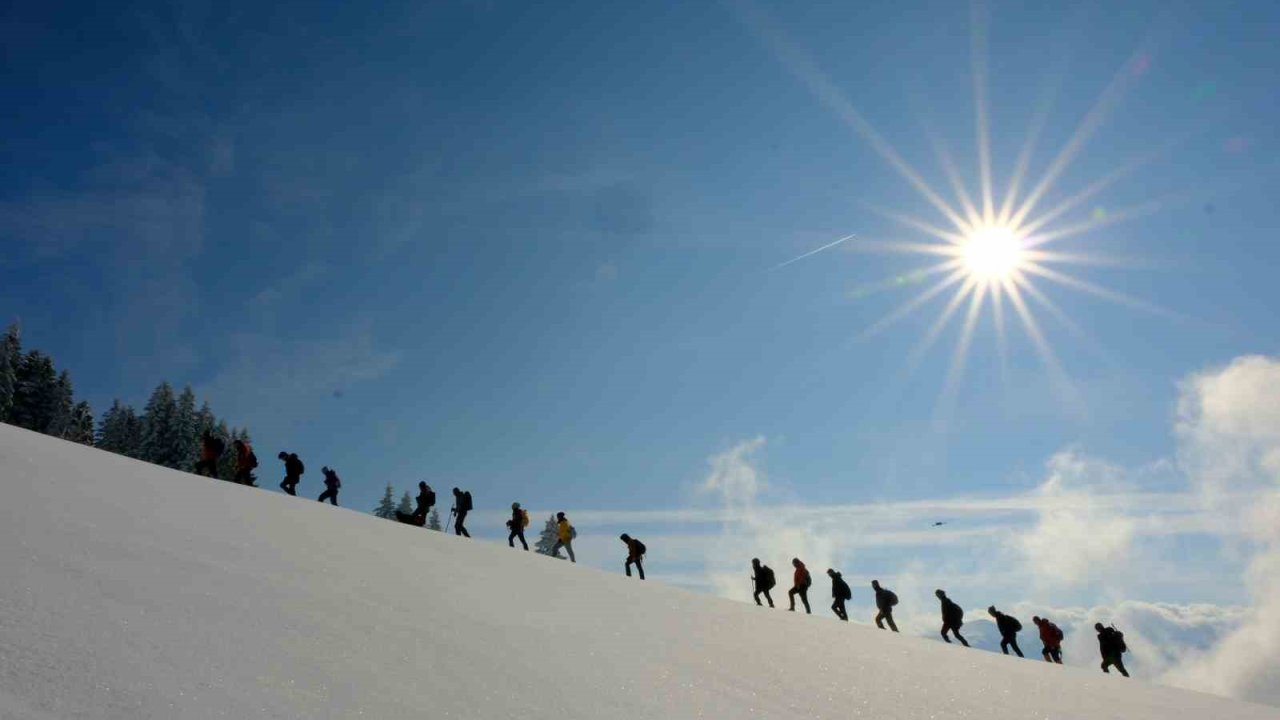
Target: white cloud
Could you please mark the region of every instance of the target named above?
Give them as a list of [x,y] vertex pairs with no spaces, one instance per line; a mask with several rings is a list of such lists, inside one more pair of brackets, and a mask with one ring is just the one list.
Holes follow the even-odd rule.
[[1123,509],[1109,505],[1101,496],[1123,488],[1122,470],[1070,450],[1054,454],[1047,463],[1048,477],[1035,493],[1045,501],[1039,512],[1039,519],[1033,528],[1016,536],[1014,541],[1024,560],[1024,573],[1032,577],[1038,586],[1049,589],[1072,586],[1114,576],[1115,569],[1128,567],[1138,524]]

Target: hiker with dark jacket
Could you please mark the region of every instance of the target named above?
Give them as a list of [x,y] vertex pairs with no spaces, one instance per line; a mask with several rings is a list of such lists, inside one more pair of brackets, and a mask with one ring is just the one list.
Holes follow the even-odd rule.
[[1043,646],[1042,654],[1046,662],[1062,664],[1061,643],[1064,638],[1064,634],[1058,626],[1047,619],[1034,616],[1033,623],[1037,626]]
[[624,568],[627,576],[631,577],[631,565],[636,567],[640,580],[644,580],[645,576],[642,561],[646,548],[642,542],[633,538],[624,532],[619,536],[627,547],[628,555]]
[[964,611],[960,606],[948,597],[943,589],[936,589],[935,594],[940,601],[942,621],[941,636],[947,643],[951,642],[948,633],[952,633],[959,642],[966,647],[970,647],[967,641],[959,632],[963,624]]
[[305,469],[303,464],[297,454],[282,451],[278,454],[278,458],[284,462],[285,472],[285,476],[283,481],[280,485],[281,489],[291,496],[296,496],[296,488]]
[[234,481],[240,484],[256,487],[255,478],[251,471],[258,466],[258,461],[249,443],[243,440],[238,439],[233,442],[233,448],[236,454],[236,467]]
[[416,524],[425,525],[427,517],[436,500],[436,495],[429,485],[423,481],[418,482],[419,492],[415,500],[416,504],[415,510],[412,516]]
[[206,430],[201,437],[200,459],[195,463],[194,474],[203,475],[207,473],[208,477],[219,478],[218,463],[225,449],[225,444],[223,440]]
[[761,607],[760,595],[764,595],[770,608],[775,607],[769,591],[776,585],[776,578],[773,570],[767,566],[763,565],[758,558],[753,558],[752,562],[754,591],[753,596],[757,605]]
[[875,618],[875,622],[878,628],[885,629],[885,621],[893,632],[899,632],[892,615],[893,608],[899,602],[896,594],[880,585],[878,580],[873,580],[871,584],[875,592],[875,600],[878,613]]
[[455,499],[454,510],[456,517],[454,525],[456,535],[460,536],[471,537],[464,524],[467,515],[473,508],[473,503],[471,495],[469,491],[465,492],[456,487],[452,491]]
[[399,522],[420,527],[426,526],[427,516],[436,499],[435,492],[423,481],[418,482],[419,492],[416,498],[416,506],[412,513],[407,514],[399,510],[395,510],[395,517]]
[[812,578],[804,563],[797,558],[793,558],[792,563],[794,569],[793,586],[788,592],[790,603],[790,611],[795,612],[795,600],[799,595],[807,614],[812,614],[807,596],[808,590],[812,583]]
[[994,618],[1002,639],[1000,645],[1003,654],[1009,654],[1010,646],[1019,658],[1024,656],[1017,643],[1017,633],[1021,631],[1022,625],[1016,618],[998,611],[994,605],[988,608],[989,614]]
[[1113,665],[1125,677],[1130,677],[1122,662],[1122,654],[1127,651],[1127,646],[1124,641],[1123,633],[1112,627],[1104,627],[1100,622],[1095,624],[1095,629],[1098,634],[1099,648],[1102,659],[1101,668],[1104,673],[1109,673],[1109,667]]
[[848,618],[845,606],[845,602],[852,598],[852,592],[849,586],[843,579],[841,573],[830,568],[826,571],[832,582],[832,595],[833,599],[832,610],[840,620],[847,622]]
[[524,534],[524,530],[528,521],[528,517],[526,512],[522,510],[519,502],[512,502],[512,515],[511,519],[507,521],[507,526],[510,531],[508,541],[510,547],[514,547],[514,540],[518,538],[522,544],[525,551],[528,551],[528,545]]
[[576,564],[576,559],[572,545],[572,541],[576,538],[576,531],[568,520],[565,513],[562,511],[557,513],[557,540],[552,549],[552,555],[557,558],[563,559],[559,554],[560,547],[564,547],[571,562]]
[[338,492],[341,486],[340,479],[335,471],[326,466],[322,468],[322,474],[324,478],[325,491],[319,496],[318,501],[322,503],[327,500],[334,506],[338,505],[337,500]]

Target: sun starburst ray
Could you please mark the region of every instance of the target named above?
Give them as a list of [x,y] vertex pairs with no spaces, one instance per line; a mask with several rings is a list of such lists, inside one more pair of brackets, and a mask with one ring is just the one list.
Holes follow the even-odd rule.
[[980,283],[971,274],[952,297],[941,314],[930,327],[926,334],[910,353],[908,359],[908,367],[912,370],[918,366],[968,296],[976,287]]
[[865,330],[857,338],[866,339],[878,333],[907,316],[912,312],[922,306],[947,289],[964,279],[967,273],[957,260],[956,267],[952,273],[911,300],[896,309],[888,315]]
[[1151,313],[1172,317],[1177,317],[1173,312],[1159,306],[1057,271],[1034,262],[1027,262],[1022,269],[1028,272],[1065,286],[1087,293],[1099,298]]
[[935,226],[923,220],[864,202],[862,204],[873,212],[901,224],[921,231],[957,246],[964,245],[967,233],[971,232],[971,228],[966,225],[962,233],[950,232]]
[[971,0],[970,6],[971,26],[971,59],[980,182],[980,189],[982,201],[982,218],[985,223],[990,224],[994,222],[994,207],[991,174],[991,160],[987,92],[986,7],[980,0]]
[[960,204],[966,220],[970,228],[981,224],[981,218],[979,211],[967,189],[951,154],[941,138],[927,128],[925,132],[942,169]]
[[1112,107],[1118,103],[1134,77],[1131,69],[1140,56],[1140,52],[1135,52],[1114,75],[1063,147],[1055,157],[1041,179],[1023,201],[1010,221],[1013,226],[1020,226],[1036,205],[1073,161],[1078,153],[1105,119]]
[[1153,214],[1165,206],[1170,198],[1159,198],[1142,204],[1104,213],[1092,219],[1028,237],[1026,243],[1028,249],[1038,248],[1043,245],[1066,238],[1087,233],[1094,230]]
[[964,220],[922,177],[875,128],[808,54],[775,29],[775,24],[763,8],[748,0],[738,0],[735,4],[746,23],[766,44],[787,70],[795,77],[816,97],[861,137],[908,183],[962,232],[966,226]]

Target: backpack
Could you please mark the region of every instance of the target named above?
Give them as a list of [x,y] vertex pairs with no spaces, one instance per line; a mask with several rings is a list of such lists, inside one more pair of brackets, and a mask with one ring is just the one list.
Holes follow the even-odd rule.
[[472,496],[470,491],[464,491],[462,494],[458,510],[464,512],[472,510],[473,506]]
[[1055,624],[1050,623],[1051,637],[1055,637],[1058,642],[1060,642],[1065,638],[1063,631]]
[[811,575],[806,567],[803,572],[801,587],[807,589],[812,586],[812,579]]
[[963,608],[953,601],[946,607],[947,613],[946,620],[950,623],[957,627],[961,627],[963,623],[964,612]]
[[847,583],[841,582],[841,585],[838,589],[838,596],[844,600],[851,600],[852,596],[852,592]]
[[885,589],[885,592],[888,607],[896,606],[898,603],[898,599],[897,595],[893,592]]
[[776,585],[776,579],[773,570],[763,565],[759,574],[759,583],[762,588],[766,590],[771,589]]
[[637,557],[644,556],[646,552],[646,547],[641,541],[637,539],[633,539],[633,551]]
[[300,459],[296,454],[291,454],[290,459],[294,461],[296,464],[297,475],[301,475],[305,473],[305,467],[303,463]]
[[1124,640],[1124,634],[1116,629],[1112,626],[1110,629],[1112,633],[1115,647],[1119,653],[1124,653],[1128,650],[1127,645]]
[[1021,623],[1016,618],[1010,617],[1010,620],[1014,628],[1014,632],[1019,632],[1023,629]]
[[571,525],[570,526],[570,538],[571,540],[576,539],[577,535],[578,535],[576,529],[576,528]]
[[436,496],[435,492],[430,490],[426,492],[425,502],[425,507],[429,508],[430,507],[435,505],[436,501]]
[[215,456],[221,456],[225,450],[225,443],[220,437],[213,437],[209,445]]
[[522,516],[522,528],[527,528],[530,523],[530,518],[527,510],[523,509],[521,510]]
[[258,461],[254,452],[250,448],[248,451],[247,466],[250,470],[258,467]]

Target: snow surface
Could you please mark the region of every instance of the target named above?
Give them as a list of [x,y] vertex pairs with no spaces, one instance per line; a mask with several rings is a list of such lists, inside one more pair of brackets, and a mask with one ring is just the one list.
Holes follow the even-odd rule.
[[[979,718],[991,720],[1145,718],[1278,718],[1279,710],[1077,669],[1013,658],[692,593],[507,548],[388,522],[357,512],[170,471],[0,424],[0,718],[516,718],[536,720],[663,718]],[[814,611],[827,612],[819,592]]]

